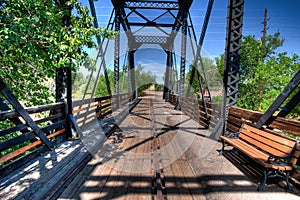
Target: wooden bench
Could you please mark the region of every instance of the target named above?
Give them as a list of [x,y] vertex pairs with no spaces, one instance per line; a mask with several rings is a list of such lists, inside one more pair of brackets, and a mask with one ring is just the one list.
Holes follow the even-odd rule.
[[292,169],[292,165],[296,163],[298,158],[300,154],[300,146],[297,141],[282,134],[264,131],[251,126],[244,123],[241,128],[239,132],[231,134],[227,137],[223,136],[220,137],[222,141],[223,146],[220,154],[224,153],[224,149],[226,144],[230,145],[242,152],[250,158],[256,162],[264,168],[264,178],[260,185],[259,185],[257,189],[258,191],[262,190],[268,178],[275,177],[279,177],[285,179],[287,186],[287,191],[291,191],[291,187],[289,183],[289,176]]

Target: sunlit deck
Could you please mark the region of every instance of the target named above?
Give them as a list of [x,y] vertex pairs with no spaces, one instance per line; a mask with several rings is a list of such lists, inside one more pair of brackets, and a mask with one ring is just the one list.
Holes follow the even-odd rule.
[[[91,153],[85,149],[92,149],[85,146],[89,143],[76,140],[63,143],[54,151],[50,152],[31,162],[8,177],[1,180],[1,190],[0,195],[1,199],[42,199],[49,198],[72,199],[201,199],[270,199],[298,199],[299,191],[295,188],[292,194],[285,192],[285,182],[279,182],[279,186],[271,183],[266,186],[263,192],[256,192],[257,185],[261,180],[260,169],[248,162],[234,151],[228,151],[226,156],[219,156],[220,142],[209,138],[210,132],[202,127],[192,119],[180,111],[176,111],[172,105],[162,100],[160,95],[151,92],[146,95],[123,121],[119,123],[117,128],[108,139],[98,139],[99,151]],[[155,147],[158,151],[153,151]]]

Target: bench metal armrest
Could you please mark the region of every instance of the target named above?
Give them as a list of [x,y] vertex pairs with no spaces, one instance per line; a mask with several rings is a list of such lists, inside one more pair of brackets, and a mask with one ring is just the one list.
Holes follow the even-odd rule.
[[227,134],[224,133],[224,136],[230,138],[239,138],[239,136],[245,124],[245,123],[244,121],[240,128],[238,132],[227,132]]
[[273,155],[270,155],[268,158],[267,163],[272,164],[278,166],[290,166],[289,161],[288,163],[287,157],[281,157]]
[[299,141],[296,141],[292,150],[289,155],[285,157],[281,157],[273,155],[271,155],[269,156],[267,161],[268,163],[280,166],[290,166],[290,163],[296,150],[299,143]]

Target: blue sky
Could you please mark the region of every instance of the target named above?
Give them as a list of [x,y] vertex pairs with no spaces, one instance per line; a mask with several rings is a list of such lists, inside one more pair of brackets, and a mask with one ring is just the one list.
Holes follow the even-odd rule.
[[[273,34],[278,30],[285,39],[284,45],[280,50],[289,52],[290,53],[296,53],[300,55],[300,0],[245,0],[245,6],[243,32],[244,35],[254,35],[258,37],[262,36],[264,12],[265,7],[268,9],[268,34]],[[227,8],[227,0],[215,0],[211,17],[206,36],[204,47],[213,57],[224,52],[225,45]],[[205,12],[208,0],[194,0],[190,11],[192,15],[196,32],[200,33]],[[98,0],[95,4],[96,6],[98,18],[100,26],[105,26],[113,6],[112,5],[110,0]],[[83,0],[86,5],[88,5],[87,0]]]
[[[273,34],[278,31],[280,31],[282,37],[285,38],[285,44],[278,50],[288,52],[290,55],[294,53],[300,55],[300,0],[289,0],[285,1],[281,0],[245,0],[244,15],[243,35],[255,35],[257,39],[262,36],[264,13],[266,7],[268,10],[268,20],[267,25],[268,27],[267,34]],[[211,58],[216,57],[223,53],[224,53],[225,47],[227,8],[227,0],[215,0],[203,47],[203,48]],[[157,63],[157,69],[152,68],[151,71],[158,74],[160,76],[162,76],[164,70],[161,69],[165,62],[165,53],[157,51],[155,46],[155,53],[149,54],[149,50],[141,50],[136,52],[136,63],[148,65]],[[206,10],[208,0],[194,0],[190,10],[191,15],[198,39],[201,31],[203,20]],[[109,17],[113,7],[110,0],[98,0],[95,3],[99,25],[102,27],[106,26]],[[85,5],[89,5],[87,0],[81,0]],[[149,55],[145,55],[146,51]],[[157,13],[153,13],[154,16]]]

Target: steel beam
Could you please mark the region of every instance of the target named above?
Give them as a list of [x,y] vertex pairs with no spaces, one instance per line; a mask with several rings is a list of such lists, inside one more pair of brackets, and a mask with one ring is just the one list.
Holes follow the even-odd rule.
[[147,27],[145,26],[150,27],[168,27],[166,28],[170,27],[173,27],[173,24],[159,23],[154,22],[150,21],[150,22],[143,23],[137,22],[129,22],[129,25],[132,26],[142,26]]
[[167,37],[161,36],[145,36],[147,35],[141,36],[140,35],[138,36],[133,37],[135,38],[135,42],[137,43],[150,44],[166,44],[167,42]]
[[124,6],[126,8],[150,9],[161,9],[166,10],[164,9],[173,10],[177,10],[179,9],[179,5],[177,1],[125,1]]
[[165,74],[165,78],[163,94],[163,99],[167,100],[165,101],[167,102],[169,98],[169,93],[171,85],[170,83],[171,79],[171,74],[172,68],[171,70],[172,66],[172,59],[173,61],[172,57],[173,57],[172,51],[166,51],[167,55],[166,70]]
[[[120,54],[120,34],[116,34],[118,35],[115,35],[114,49],[114,94],[117,95],[118,103],[119,101],[119,68],[120,62],[119,58]],[[116,8],[118,9],[115,9],[115,18],[114,22],[115,26],[115,31],[120,31],[120,9]],[[119,106],[117,102],[117,104],[117,109]]]
[[137,94],[136,88],[137,90],[136,86],[135,77],[135,70],[134,55],[135,51],[131,50],[128,53],[128,61],[129,71],[128,76],[129,74],[130,85],[131,91],[133,94],[133,99],[137,98],[136,97],[136,92]]
[[[109,79],[108,77],[106,64],[104,56],[103,48],[104,38],[101,40],[102,39],[98,36],[96,36],[98,46],[99,50],[98,55],[102,56],[101,57],[101,63],[99,69],[99,70],[101,69],[101,65],[103,65],[103,67],[105,78],[108,94],[111,95],[111,91]],[[90,7],[92,16],[94,20],[94,26],[95,28],[99,28],[99,26],[98,22],[95,8],[94,4],[94,0],[89,0]],[[109,24],[107,27],[108,28]],[[95,84],[97,84],[96,82]],[[110,20],[109,21],[110,23]],[[97,57],[98,59],[98,56]]]
[[[258,121],[255,126],[258,128],[260,128],[265,124],[269,123],[271,118],[274,113],[290,95],[300,84],[300,69],[281,93],[276,99],[273,103],[268,109],[261,117]],[[298,97],[299,95],[299,91],[292,100],[290,104],[288,106],[289,108],[287,109],[291,109],[299,103],[300,99],[294,99]],[[283,115],[284,113],[280,114]]]
[[186,53],[187,35],[187,25],[188,27],[187,20],[187,10],[183,11],[183,18],[182,23],[183,21],[182,27],[181,44],[181,50],[180,67],[180,84],[179,95],[182,96],[184,95],[184,86],[185,76],[186,58]]
[[227,123],[227,118],[229,107],[233,106],[237,104],[238,90],[239,73],[240,63],[240,54],[242,34],[242,30],[244,9],[244,0],[229,0],[228,10],[227,27],[226,40],[226,44],[224,64],[224,83],[223,102],[223,106],[222,115],[224,122],[223,131],[225,134]]
[[56,102],[64,102],[64,94],[66,90],[66,82],[65,84],[66,77],[65,70],[62,68],[57,68],[56,71],[55,83],[56,89],[55,91],[56,95],[55,93],[56,98]]
[[46,135],[38,126],[30,116],[29,114],[24,108],[13,94],[8,88],[1,78],[0,79],[0,91],[2,94],[6,99],[13,107],[18,114],[23,118],[26,123],[32,130],[35,135],[40,138],[40,140],[44,143],[46,147],[50,150],[53,148],[53,145],[46,136]]
[[294,95],[290,101],[286,104],[284,108],[282,108],[280,112],[277,115],[277,117],[283,117],[283,118],[287,116],[300,102],[300,87],[298,91],[295,95]]
[[[206,13],[202,27],[201,34],[197,47],[197,48],[193,64],[194,67],[192,68],[191,75],[189,82],[189,84],[187,90],[187,96],[191,95],[190,94],[190,92],[196,69],[198,70],[198,63],[199,59],[201,59],[201,51],[206,33],[212,9],[214,1],[215,0],[209,0]],[[192,22],[191,24],[193,31],[194,36],[195,34]],[[202,59],[201,62],[202,69],[203,67]],[[205,80],[206,81],[207,83],[207,80]],[[204,78],[206,79],[206,77]],[[204,73],[204,70],[203,71]]]
[[188,11],[187,10],[183,10],[182,17],[182,28],[181,45],[181,49],[180,68],[180,79],[179,88],[179,92],[176,105],[175,108],[176,109],[180,110],[181,108],[180,102],[180,98],[184,96],[184,91],[185,77],[186,59],[186,53],[187,35],[188,22],[187,24]]

